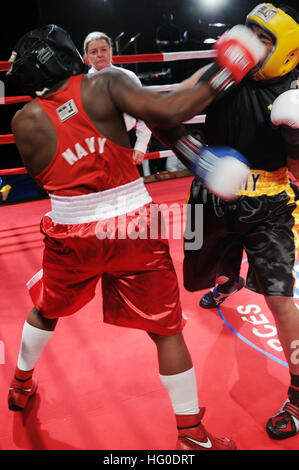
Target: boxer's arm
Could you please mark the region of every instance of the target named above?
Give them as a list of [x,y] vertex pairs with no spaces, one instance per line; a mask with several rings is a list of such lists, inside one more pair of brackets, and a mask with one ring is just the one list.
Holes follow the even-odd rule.
[[197,71],[178,85],[175,89],[182,89],[193,86],[200,80],[208,81],[214,88],[216,92],[222,91],[234,84],[238,84],[257,62],[263,59],[267,52],[264,46],[249,28],[238,25],[225,33],[221,36],[214,46],[215,58],[215,62],[208,64]]
[[203,75],[213,64],[211,63],[203,67],[198,70],[189,77],[188,78],[184,80],[176,86],[176,90],[190,88],[188,87],[193,87],[200,79]]
[[11,122],[11,126],[15,142],[23,163],[30,175],[34,177],[46,168],[55,152],[56,148],[57,138],[55,129],[50,120],[39,105],[34,100],[26,105],[19,111],[14,116]]
[[295,178],[297,180],[299,180],[299,162],[298,160],[294,160],[290,158],[288,158],[287,161],[287,166],[289,170]]
[[154,131],[154,135],[167,146],[171,148],[177,156],[183,163],[195,176],[198,180],[202,183],[212,192],[224,200],[232,200],[236,198],[237,191],[245,185],[249,176],[249,170],[248,163],[244,157],[240,153],[229,147],[209,147],[199,140],[197,136],[191,134],[181,126],[175,129],[169,130],[158,130]]
[[286,148],[287,158],[287,165],[290,171],[294,176],[295,178],[299,179],[299,89],[291,89],[281,94],[273,103],[271,111],[271,121],[280,131],[284,139]]
[[203,82],[197,83],[194,87],[165,94],[156,92],[145,88],[137,87],[128,77],[118,73],[114,70],[107,73],[108,83],[108,91],[114,104],[117,109],[145,122],[166,128],[172,128],[191,118],[207,106],[213,99],[215,95],[213,89],[207,83]]
[[258,64],[264,61],[268,53],[265,46],[253,32],[251,29],[243,25],[237,25],[225,32],[216,42],[214,47],[215,57],[215,62],[202,73],[198,80],[208,82],[216,94],[222,93],[221,95],[234,85],[238,85],[249,72]]
[[215,46],[216,62],[201,75],[194,86],[176,90],[166,95],[143,89],[139,90],[129,86],[129,82],[121,81],[121,75],[109,81],[109,92],[114,103],[118,109],[144,121],[152,122],[161,126],[171,128],[186,120],[191,118],[207,106],[216,94],[225,92],[231,85],[239,83],[244,77],[265,55],[266,48],[249,28],[240,25],[233,28],[220,37]]

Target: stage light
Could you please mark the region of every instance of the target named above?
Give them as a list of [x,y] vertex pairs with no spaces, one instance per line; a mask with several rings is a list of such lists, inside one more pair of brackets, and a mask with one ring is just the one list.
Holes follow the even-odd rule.
[[211,9],[215,9],[223,6],[226,2],[226,0],[200,0],[200,2],[199,3],[203,5],[206,8]]
[[214,44],[216,41],[216,39],[212,38],[208,38],[203,41],[205,45],[206,44]]

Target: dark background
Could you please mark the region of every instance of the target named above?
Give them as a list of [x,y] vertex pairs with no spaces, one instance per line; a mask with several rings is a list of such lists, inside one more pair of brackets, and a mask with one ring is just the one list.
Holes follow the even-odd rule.
[[[185,33],[185,39],[174,51],[183,50],[210,49],[211,45],[203,44],[202,39],[210,37],[215,38],[231,25],[244,22],[247,13],[260,2],[256,0],[221,0],[219,7],[212,8],[213,0],[208,1],[200,0],[28,0],[24,2],[8,1],[5,6],[1,5],[2,19],[2,25],[0,31],[0,60],[4,61],[9,59],[12,50],[17,40],[25,33],[39,26],[54,23],[68,30],[81,53],[84,39],[89,32],[96,30],[105,32],[113,39],[121,32],[125,33],[120,42],[120,50],[124,47],[132,36],[141,33],[136,43],[129,46],[123,53],[128,54],[158,52],[159,48],[155,41],[157,27],[162,23],[162,15],[172,13],[174,17],[174,22],[180,30],[183,38],[185,30],[192,34]],[[140,75],[144,84],[174,83],[188,76],[197,68],[203,65],[203,61],[180,61],[175,64],[161,63],[130,65],[129,67]],[[0,168],[12,168],[23,165],[14,144],[0,146]],[[12,115],[25,104],[0,106],[0,134],[7,134],[11,133],[10,123]],[[0,78],[5,84],[5,96],[15,96],[20,94],[9,81],[3,71]],[[226,28],[216,28],[208,24],[217,22],[226,23]],[[288,0],[288,4],[295,7],[298,1]],[[165,72],[165,77],[158,74]]]

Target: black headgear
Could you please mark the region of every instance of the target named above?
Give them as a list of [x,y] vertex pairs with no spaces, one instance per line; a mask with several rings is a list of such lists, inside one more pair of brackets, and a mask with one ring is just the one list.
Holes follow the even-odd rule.
[[46,26],[36,29],[22,36],[16,45],[10,59],[12,64],[8,74],[12,76],[23,93],[29,94],[34,97],[37,92],[42,92],[45,88],[49,88],[60,81],[74,75],[80,74],[86,72],[86,66],[82,57],[67,32],[56,25],[51,24]]

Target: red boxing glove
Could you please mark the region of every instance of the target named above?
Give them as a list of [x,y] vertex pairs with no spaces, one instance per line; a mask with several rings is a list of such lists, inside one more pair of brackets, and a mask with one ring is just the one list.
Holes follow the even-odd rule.
[[215,44],[214,48],[216,53],[216,61],[205,73],[200,80],[207,81],[216,93],[227,89],[232,85],[237,84],[246,76],[249,71],[257,65],[260,61],[264,60],[267,52],[266,47],[248,27],[241,25],[237,25],[230,30],[224,33]]

